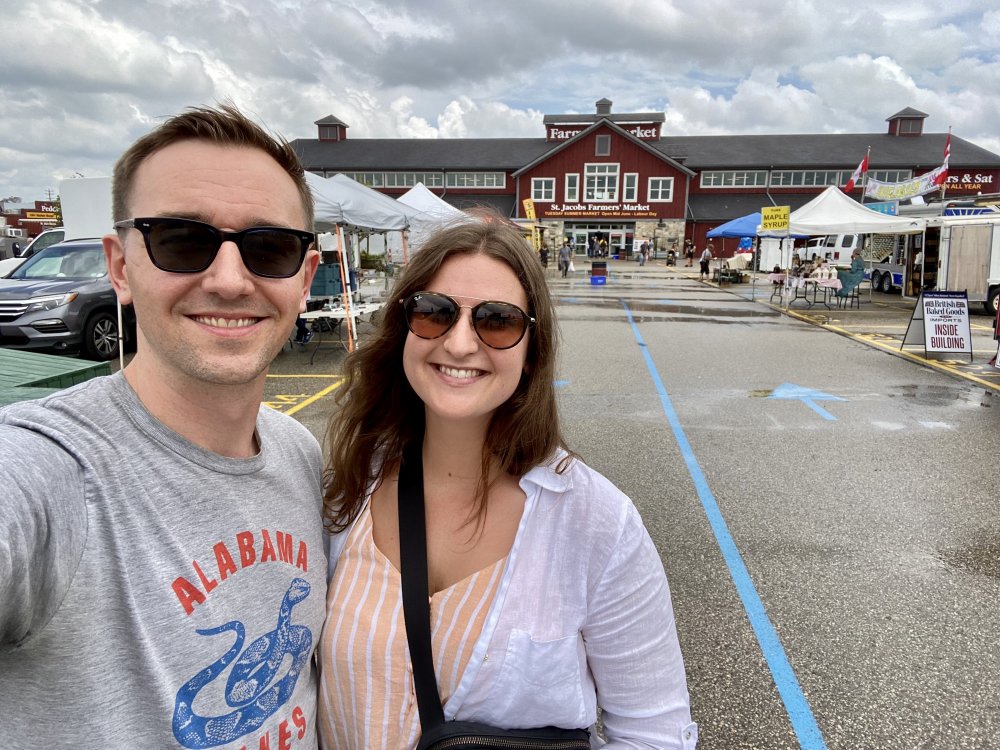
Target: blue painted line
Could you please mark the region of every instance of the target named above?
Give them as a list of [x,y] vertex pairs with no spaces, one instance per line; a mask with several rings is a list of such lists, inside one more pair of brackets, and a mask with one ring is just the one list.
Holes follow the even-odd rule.
[[826,750],[825,742],[777,634],[758,593],[692,449],[655,365],[627,304],[621,300],[630,324],[660,398],[663,409],[674,435],[739,596],[744,606],[802,750]]
[[807,398],[802,398],[802,402],[826,420],[833,421],[837,421],[837,418],[814,402]]
[[554,387],[558,389],[568,386],[570,381],[566,380],[554,380],[553,383]]

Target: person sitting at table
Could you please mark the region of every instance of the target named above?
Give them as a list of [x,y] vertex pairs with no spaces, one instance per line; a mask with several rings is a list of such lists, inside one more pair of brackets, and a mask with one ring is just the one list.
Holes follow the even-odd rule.
[[838,270],[837,275],[842,284],[842,288],[836,291],[837,296],[842,297],[850,296],[863,279],[864,275],[864,263],[860,249],[855,249],[852,255],[851,265],[850,270]]
[[828,266],[825,258],[816,258],[813,264],[813,270],[808,275],[809,278],[820,280],[828,279],[830,270]]
[[810,275],[814,267],[812,262],[803,262],[798,256],[794,256],[793,259],[792,276],[806,278]]

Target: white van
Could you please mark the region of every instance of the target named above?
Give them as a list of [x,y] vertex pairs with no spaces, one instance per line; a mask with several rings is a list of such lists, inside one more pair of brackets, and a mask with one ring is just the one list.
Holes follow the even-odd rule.
[[810,241],[809,258],[814,251],[825,258],[833,265],[849,265],[854,250],[863,248],[865,235],[861,234],[836,234],[821,238],[816,250],[812,249],[814,240]]

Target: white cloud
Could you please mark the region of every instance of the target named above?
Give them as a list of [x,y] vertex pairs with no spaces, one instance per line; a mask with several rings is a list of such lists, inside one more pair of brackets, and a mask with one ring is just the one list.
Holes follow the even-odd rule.
[[1000,11],[970,0],[935,3],[889,0],[874,4],[857,0],[740,1],[736,0],[516,0],[472,9],[464,0],[105,0],[38,0],[15,5],[4,14],[4,31],[25,43],[0,45],[0,158],[0,193],[42,197],[61,173],[108,174],[117,155],[161,118],[189,106],[230,99],[288,138],[315,136],[314,121],[332,113],[350,125],[349,137],[542,137],[542,113],[591,112],[597,98],[612,98],[616,111],[665,111],[667,133],[883,132],[887,116],[908,105],[929,113],[928,130],[941,132],[952,124],[957,135],[1000,153],[994,114],[1000,110]]

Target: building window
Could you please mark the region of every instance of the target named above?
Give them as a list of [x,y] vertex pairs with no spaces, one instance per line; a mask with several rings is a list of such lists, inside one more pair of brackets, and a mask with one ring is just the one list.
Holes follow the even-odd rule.
[[623,202],[636,202],[638,199],[638,173],[625,173],[623,181]]
[[702,172],[700,176],[700,185],[704,188],[766,187],[768,172],[763,170],[744,171],[710,171]]
[[606,134],[596,136],[595,155],[598,156],[609,156],[611,152],[611,136]]
[[532,200],[542,202],[550,202],[554,201],[555,178],[533,178],[531,190]]
[[380,172],[344,172],[346,176],[360,183],[369,187],[376,188],[384,187],[384,173]]
[[839,170],[773,170],[771,174],[771,187],[824,187],[832,185],[838,186],[846,183],[852,173]]
[[319,140],[339,140],[339,135],[338,126],[330,125],[319,125]]
[[618,202],[618,186],[619,164],[585,164],[584,200],[599,202]]
[[922,120],[918,119],[899,119],[897,133],[900,134],[922,134]]
[[384,186],[388,188],[410,188],[414,186],[418,183],[422,183],[427,187],[437,187],[439,188],[443,186],[443,175],[439,172],[432,172],[428,173],[420,172],[396,172],[392,173],[385,173],[384,180]]
[[447,188],[467,188],[504,189],[506,176],[504,172],[451,172],[446,175]]
[[575,202],[579,200],[579,174],[575,173],[569,173],[565,175],[565,196],[564,200],[567,202]]
[[869,178],[882,182],[900,182],[909,180],[912,175],[912,170],[871,170],[867,173]]
[[674,178],[670,177],[650,177],[648,184],[648,200],[651,202],[668,202],[672,201],[672,194]]

